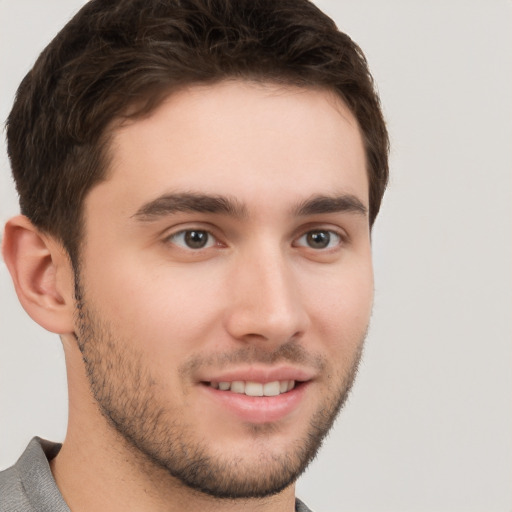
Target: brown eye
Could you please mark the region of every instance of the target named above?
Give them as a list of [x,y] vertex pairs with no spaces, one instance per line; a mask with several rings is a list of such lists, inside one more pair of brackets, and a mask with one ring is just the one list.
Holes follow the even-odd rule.
[[216,243],[214,238],[208,231],[191,229],[181,231],[169,237],[169,241],[183,248],[197,250],[211,247]]
[[184,239],[186,245],[190,248],[195,249],[199,249],[205,247],[208,241],[209,236],[207,232],[203,231],[197,231],[189,231],[185,232]]
[[323,249],[329,246],[330,240],[330,233],[323,231],[317,232],[311,232],[306,235],[307,242],[310,247],[317,249]]
[[306,233],[299,238],[296,245],[318,250],[327,249],[335,247],[341,243],[341,236],[335,232],[330,230],[314,230]]

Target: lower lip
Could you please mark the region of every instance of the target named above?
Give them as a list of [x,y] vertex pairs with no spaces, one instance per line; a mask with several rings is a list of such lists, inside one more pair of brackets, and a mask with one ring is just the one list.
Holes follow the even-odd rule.
[[222,391],[207,385],[203,385],[205,392],[225,409],[245,422],[260,424],[276,422],[289,416],[298,409],[304,397],[304,393],[309,384],[303,382],[292,390],[288,392],[272,397],[253,397],[228,391]]

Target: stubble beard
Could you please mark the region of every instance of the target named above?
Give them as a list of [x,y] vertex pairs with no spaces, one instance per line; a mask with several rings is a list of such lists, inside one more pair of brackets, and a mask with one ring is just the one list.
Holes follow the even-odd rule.
[[[133,350],[130,345],[115,337],[113,326],[98,316],[85,302],[77,278],[76,285],[77,320],[78,328],[76,338],[84,363],[91,390],[101,413],[137,460],[141,461],[141,467],[163,469],[179,482],[190,489],[218,498],[242,499],[267,497],[278,493],[296,481],[314,458],[346,400],[355,379],[364,341],[364,334],[351,366],[342,374],[331,375],[330,393],[322,400],[300,439],[291,440],[288,452],[276,454],[265,450],[265,439],[271,439],[274,426],[270,424],[248,426],[248,436],[260,441],[261,450],[256,463],[248,464],[242,453],[227,459],[225,455],[216,453],[194,431],[194,426],[183,421],[181,415],[157,397],[157,383],[151,374],[151,369],[144,365],[142,355]],[[296,361],[305,357],[304,350],[294,343],[290,343],[275,354],[252,352],[247,362]],[[231,359],[229,355],[221,354],[218,359],[224,361]],[[242,351],[232,358],[244,357]],[[202,358],[196,358],[195,363],[200,364]]]

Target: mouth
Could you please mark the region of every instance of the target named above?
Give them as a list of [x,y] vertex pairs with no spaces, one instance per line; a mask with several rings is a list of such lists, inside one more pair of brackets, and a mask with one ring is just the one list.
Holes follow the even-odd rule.
[[259,424],[279,421],[294,417],[297,411],[301,410],[307,391],[313,380],[310,372],[289,368],[281,368],[273,370],[252,369],[227,371],[222,375],[208,377],[200,381],[206,400],[203,404],[206,408],[213,402],[215,406],[215,414],[224,414],[223,411],[233,415],[246,423]]
[[295,388],[300,382],[293,380],[278,380],[270,382],[243,381],[238,380],[234,381],[219,381],[205,382],[204,384],[217,390],[254,397],[272,397],[287,393]]

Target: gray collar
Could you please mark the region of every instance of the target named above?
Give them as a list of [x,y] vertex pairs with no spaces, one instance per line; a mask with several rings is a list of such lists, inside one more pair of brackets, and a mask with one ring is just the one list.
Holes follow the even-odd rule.
[[61,448],[61,445],[44,440],[38,437],[34,437],[31,441],[15,466],[22,484],[25,493],[33,508],[41,512],[70,512],[69,508],[65,502],[57,486],[50,469],[49,461],[55,457]]

